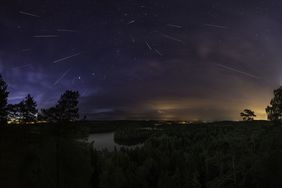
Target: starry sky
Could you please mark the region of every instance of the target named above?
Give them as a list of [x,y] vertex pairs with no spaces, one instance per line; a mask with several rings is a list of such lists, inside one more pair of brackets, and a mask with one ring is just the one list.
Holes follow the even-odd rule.
[[174,120],[240,120],[239,113],[245,108],[252,108],[260,119],[266,119],[265,110],[272,96],[272,91],[282,83],[282,2],[278,0],[140,0],[6,0],[0,2],[0,72],[9,85],[9,103],[18,103],[29,93],[37,100],[39,108],[46,108],[55,104],[61,94],[67,89],[78,90],[80,94],[80,111],[82,115],[87,115],[89,119],[151,119]]

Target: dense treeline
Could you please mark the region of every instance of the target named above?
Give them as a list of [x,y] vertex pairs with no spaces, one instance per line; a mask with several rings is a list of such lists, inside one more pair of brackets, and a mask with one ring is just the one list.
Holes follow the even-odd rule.
[[7,188],[57,188],[68,188],[89,187],[89,183],[91,174],[90,153],[86,144],[76,141],[86,136],[84,130],[82,130],[77,126],[58,126],[54,124],[47,126],[31,126],[27,125],[17,126],[8,126],[0,127],[0,187]]
[[195,126],[182,128],[178,127],[168,128],[157,135],[155,135],[145,142],[143,147],[131,149],[126,149],[116,150],[112,152],[102,151],[93,151],[92,160],[93,170],[92,183],[93,187],[98,187],[105,188],[114,187],[129,188],[134,187],[138,188],[147,187],[178,187],[180,188],[187,187],[203,188],[208,187],[213,188],[253,187],[282,187],[282,128],[280,127],[254,125],[250,126],[243,125],[241,126]]
[[273,187],[282,187],[282,127],[255,121],[253,122],[238,123],[232,122],[233,126],[229,122],[183,126],[178,125],[163,126],[148,138],[141,147],[117,149],[113,151],[101,150],[95,150],[92,144],[77,141],[84,133],[78,134],[80,126],[69,126],[65,127],[57,126],[45,126],[39,127],[35,126],[7,127],[1,129],[0,146],[1,150],[0,165],[0,172],[2,185],[12,185],[11,187],[49,187],[72,188],[78,187],[87,188],[110,188],[114,187],[127,188],[134,187],[138,188],[163,187],[215,188],[252,187],[256,188]]
[[68,90],[63,93],[55,106],[47,109],[42,109],[40,113],[38,113],[37,104],[33,97],[29,94],[20,102],[17,104],[8,104],[8,99],[9,95],[8,86],[0,74],[0,126],[6,125],[8,122],[12,124],[28,124],[42,122],[52,123],[56,123],[60,122],[62,123],[71,122],[75,121],[79,119],[79,112],[78,103],[79,103],[78,99],[80,95],[78,91],[74,91]]
[[150,128],[140,128],[126,127],[128,128],[119,129],[115,131],[114,137],[114,141],[118,144],[122,145],[126,145],[130,146],[131,145],[135,145],[143,143],[150,137],[158,132],[157,130],[154,130]]

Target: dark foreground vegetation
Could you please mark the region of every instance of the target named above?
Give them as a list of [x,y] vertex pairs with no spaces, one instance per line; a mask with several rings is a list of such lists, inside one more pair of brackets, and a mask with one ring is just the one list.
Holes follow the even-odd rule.
[[[7,100],[8,96],[7,85],[0,75],[0,187],[7,188],[112,188],[236,188],[262,188],[266,187],[277,188],[282,188],[282,86],[274,91],[274,96],[266,110],[269,121],[253,121],[256,116],[254,111],[246,109],[240,114],[245,122],[220,122],[203,124],[199,123],[182,125],[175,122],[135,121],[87,122],[85,117],[79,121],[79,92],[69,90],[62,94],[55,106],[38,111],[36,101],[29,95],[18,104],[8,104]],[[114,139],[117,144],[129,146],[138,144],[138,147],[119,147],[111,151],[105,150],[96,150],[93,143],[86,142],[86,138],[93,133],[102,133],[104,132],[115,132]]]
[[[129,144],[136,141],[134,136],[132,142],[127,135],[147,135],[141,147],[117,149],[113,151],[102,150],[98,151],[90,144],[77,141],[87,135],[91,129],[84,125],[82,127],[75,125],[64,126],[60,125],[2,127],[0,133],[0,148],[1,152],[0,159],[0,177],[1,187],[41,187],[80,188],[93,187],[109,188],[118,187],[122,188],[173,187],[217,188],[250,187],[282,187],[282,127],[265,121],[259,122],[255,121],[251,122],[222,122],[206,124],[188,125],[160,125],[157,129],[149,129],[153,124],[147,125],[145,129],[138,122],[130,123],[131,128],[115,128],[119,136],[124,135]],[[112,122],[117,125],[122,122]]]
[[150,128],[139,128],[133,127],[135,128],[127,127],[125,128],[116,130],[114,136],[114,141],[119,144],[122,145],[126,145],[128,146],[140,144],[144,143],[146,140],[155,134],[156,134],[160,131]]

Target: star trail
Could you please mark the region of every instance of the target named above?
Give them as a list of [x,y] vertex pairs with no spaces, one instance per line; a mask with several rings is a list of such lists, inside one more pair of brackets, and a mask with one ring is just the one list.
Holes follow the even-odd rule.
[[281,17],[282,2],[277,0],[262,1],[186,0],[125,0],[121,1],[107,0],[57,0],[27,1],[17,0],[0,2],[0,72],[9,84],[10,97],[8,102],[17,103],[28,93],[35,97],[40,108],[51,107],[63,91],[69,89],[77,90],[81,93],[80,104],[81,114],[93,119],[141,119],[212,120],[239,119],[239,112],[245,108],[254,109],[259,119],[266,119],[264,107],[269,103],[273,89],[282,84],[282,52],[282,26]]

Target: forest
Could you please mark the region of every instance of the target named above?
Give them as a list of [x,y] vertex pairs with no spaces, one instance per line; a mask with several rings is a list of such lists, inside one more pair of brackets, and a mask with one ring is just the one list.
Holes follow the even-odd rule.
[[[78,107],[78,102],[79,93],[74,91],[66,91],[60,98],[55,106],[48,109],[42,109],[40,115],[37,114],[36,104],[30,94],[19,104],[7,104],[6,98],[8,94],[6,85],[3,80],[0,94],[2,93],[1,123],[0,130],[0,179],[2,187],[22,187],[35,188],[39,187],[74,188],[78,187],[93,188],[129,188],[133,187],[140,188],[174,187],[185,188],[238,188],[253,187],[257,188],[270,187],[282,187],[282,155],[281,98],[282,88],[274,89],[274,96],[266,110],[270,121],[254,121],[255,114],[251,109],[246,109],[240,114],[244,121],[233,121],[202,123],[185,123],[174,121],[95,121],[79,120]],[[92,134],[107,133],[114,132],[114,142],[119,146],[112,150],[106,149],[96,149],[94,141],[88,142],[87,137]],[[6,124],[9,118],[14,119],[15,123]]]
[[[282,136],[282,127],[265,121],[254,121],[252,122],[223,122],[185,126],[181,125],[162,125],[149,134],[139,127],[116,129],[117,138],[122,133],[128,144],[136,144],[135,134],[139,136],[143,135],[141,140],[147,137],[140,147],[128,148],[124,147],[110,151],[106,149],[98,150],[93,147],[93,143],[77,142],[77,138],[82,138],[87,131],[71,126],[47,127],[39,126],[35,127],[25,126],[20,128],[8,127],[1,129],[1,140],[0,144],[1,150],[1,184],[13,187],[99,187],[103,188],[110,187],[195,187],[200,188],[231,187],[282,187]],[[133,136],[133,140],[128,138],[127,134]]]

